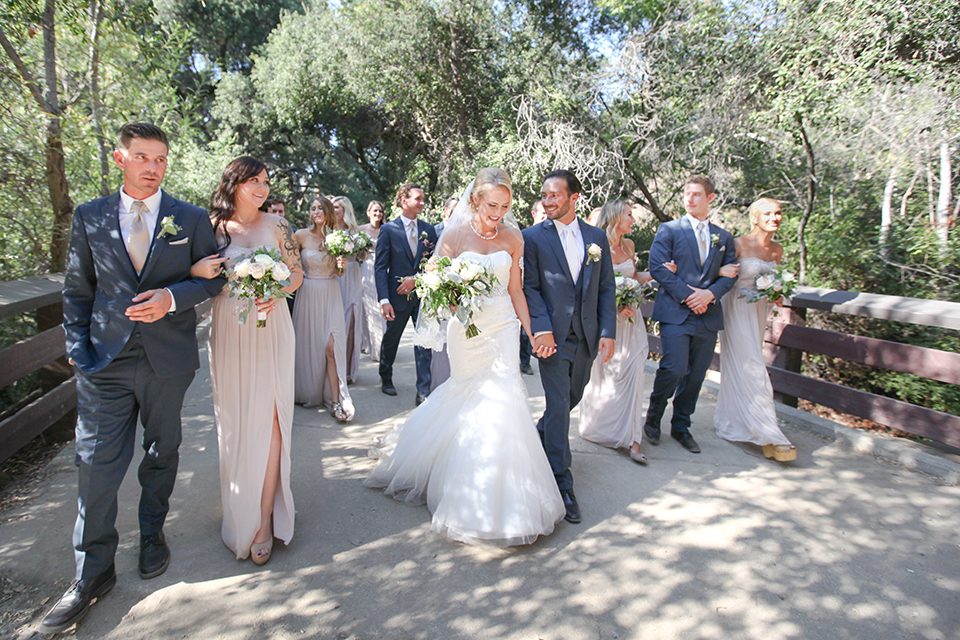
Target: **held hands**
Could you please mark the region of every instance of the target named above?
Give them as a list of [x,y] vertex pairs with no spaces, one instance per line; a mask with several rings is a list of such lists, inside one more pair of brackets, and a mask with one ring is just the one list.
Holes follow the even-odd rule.
[[555,354],[557,350],[552,332],[548,332],[535,337],[533,340],[533,354],[542,359],[547,358]]
[[615,340],[611,338],[600,338],[598,355],[602,360],[603,363],[608,362],[614,354],[615,346]]
[[229,259],[225,257],[220,257],[217,253],[201,259],[192,266],[190,270],[190,274],[191,278],[197,278],[212,279],[220,275],[223,270],[222,264]]
[[683,302],[690,308],[693,313],[699,315],[705,312],[710,304],[715,300],[714,294],[709,290],[690,287],[693,291]]
[[135,304],[126,309],[125,314],[131,321],[151,323],[163,318],[172,306],[172,295],[165,289],[153,289],[141,293],[132,299]]
[[401,279],[399,285],[397,289],[397,293],[401,295],[406,295],[412,291],[415,287],[415,276],[406,276]]

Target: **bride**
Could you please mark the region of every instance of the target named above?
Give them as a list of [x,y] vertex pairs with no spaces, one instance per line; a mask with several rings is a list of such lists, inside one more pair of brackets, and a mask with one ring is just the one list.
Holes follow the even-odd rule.
[[[368,487],[383,488],[385,493],[413,505],[426,503],[433,515],[431,530],[463,543],[504,547],[532,543],[538,536],[549,534],[566,513],[555,480],[538,436],[519,371],[517,321],[530,335],[530,319],[522,287],[523,239],[511,214],[512,188],[508,174],[499,168],[483,168],[465,192],[438,242],[437,255],[475,261],[496,275],[499,283],[473,319],[481,334],[467,339],[463,324],[451,319],[446,334],[452,375],[395,432],[377,442],[370,455],[381,460],[363,484]],[[427,327],[419,326],[418,341],[429,340]]]

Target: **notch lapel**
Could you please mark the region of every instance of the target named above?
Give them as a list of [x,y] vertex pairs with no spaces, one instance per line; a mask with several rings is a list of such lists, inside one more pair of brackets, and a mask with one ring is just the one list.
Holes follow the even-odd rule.
[[[680,222],[681,233],[691,253],[694,264],[698,268],[698,272],[702,272],[703,267],[700,263],[699,248],[695,232],[689,220],[684,216]],[[705,259],[704,265],[708,262]],[[707,257],[709,260],[709,253]]]
[[588,240],[587,230],[585,229],[586,223],[584,223],[577,217],[577,222],[579,227],[584,246],[584,254],[583,261],[581,265],[580,276],[579,280],[583,282],[582,293],[585,293],[592,274],[593,264],[589,259],[589,254],[588,250],[590,243]]
[[566,255],[559,237],[559,233],[553,221],[548,219],[541,223],[543,227],[543,232],[547,239],[547,243],[553,250],[561,266],[563,272],[567,277],[571,284],[575,285],[574,281],[567,262]]
[[162,254],[167,245],[167,240],[158,238],[157,236],[161,227],[161,222],[164,217],[172,215],[174,218],[178,208],[172,197],[163,192],[161,198],[161,202],[151,239],[151,245],[145,265],[139,277],[141,282],[145,280],[152,270],[155,264],[159,261]]
[[106,200],[100,212],[102,219],[103,228],[108,238],[108,242],[116,255],[118,263],[121,267],[134,282],[138,281],[138,276],[134,268],[128,252],[123,240],[119,222],[119,213],[120,195],[118,190]]
[[[411,263],[415,265],[416,259],[415,255],[411,252],[406,235],[406,228],[403,217],[402,215],[395,220],[398,226],[398,230],[402,240],[401,245],[403,248],[404,255],[407,256]],[[418,248],[419,246],[419,240],[418,242]]]

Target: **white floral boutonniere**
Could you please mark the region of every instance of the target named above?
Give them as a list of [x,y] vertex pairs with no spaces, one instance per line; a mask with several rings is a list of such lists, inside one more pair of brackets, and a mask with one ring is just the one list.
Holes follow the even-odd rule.
[[171,215],[163,218],[160,225],[161,229],[156,238],[162,238],[166,236],[172,236],[182,231],[181,227],[175,223],[175,218]]
[[591,243],[587,248],[586,252],[587,254],[587,264],[592,263],[600,260],[602,256],[602,250],[596,243]]
[[712,246],[718,246],[720,242],[720,236],[717,234],[711,234],[710,239],[711,237],[711,242]]

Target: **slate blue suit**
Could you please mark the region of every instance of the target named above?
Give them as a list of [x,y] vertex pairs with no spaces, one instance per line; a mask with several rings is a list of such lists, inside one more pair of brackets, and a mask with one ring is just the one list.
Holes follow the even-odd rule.
[[[537,426],[560,491],[573,489],[573,478],[570,471],[571,457],[568,437],[570,412],[579,402],[590,375],[590,369],[598,351],[600,338],[616,338],[616,291],[610,250],[606,234],[601,230],[577,219],[584,242],[584,259],[578,280],[574,282],[555,224],[551,219],[523,230],[524,246],[524,290],[530,314],[533,333],[551,331],[558,349],[555,354],[540,361],[539,369],[547,407]],[[602,248],[602,258],[590,263],[586,249],[592,243]]]
[[[77,579],[87,579],[104,572],[113,561],[118,541],[116,528],[117,492],[133,455],[138,416],[144,427],[142,443],[145,453],[138,474],[142,489],[139,510],[141,535],[155,534],[162,529],[176,476],[181,435],[180,413],[185,392],[199,367],[194,306],[222,290],[226,278],[190,279],[190,266],[199,259],[217,252],[217,243],[206,211],[163,194],[150,252],[141,274],[137,275],[122,240],[118,216],[120,196],[116,194],[80,205],[75,210],[63,296],[67,355],[75,362],[78,397],[78,420],[76,428],[76,462],[79,469],[79,513],[74,533]],[[168,288],[176,300],[176,312],[151,323],[132,322],[123,314],[139,291]],[[161,220],[171,215],[182,231],[158,239]]]
[[[401,337],[409,320],[417,321],[420,299],[415,295],[408,296],[397,293],[397,287],[403,278],[418,273],[422,259],[436,248],[437,235],[433,225],[417,219],[417,252],[412,254],[406,235],[402,215],[381,226],[377,242],[374,269],[378,300],[389,299],[395,314],[394,320],[388,321],[381,345],[379,372],[382,381],[393,381],[393,366]],[[432,350],[417,346],[415,352],[417,379],[417,395],[425,397],[429,395],[431,384],[430,366],[432,358]],[[426,234],[426,244],[422,238]]]
[[[709,224],[709,235],[718,239],[712,242],[705,262],[701,266],[697,241],[689,219],[684,217],[660,225],[650,250],[649,270],[660,285],[651,318],[659,322],[663,354],[651,393],[646,422],[658,429],[669,397],[674,396],[671,431],[674,435],[688,432],[704,377],[713,357],[717,339],[717,332],[723,328],[723,318],[720,300],[734,285],[735,279],[719,277],[719,268],[736,261],[732,234],[719,227]],[[693,292],[691,287],[710,290],[716,298],[703,314],[696,315],[682,301]],[[673,260],[677,266],[677,274],[673,273],[662,264]]]

